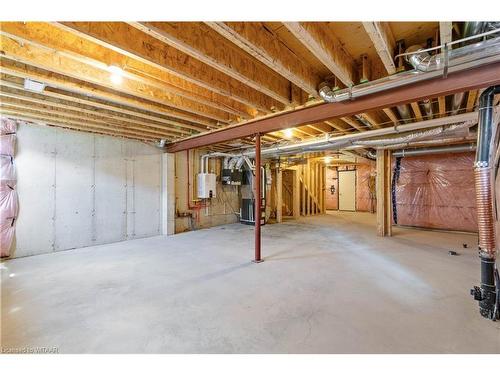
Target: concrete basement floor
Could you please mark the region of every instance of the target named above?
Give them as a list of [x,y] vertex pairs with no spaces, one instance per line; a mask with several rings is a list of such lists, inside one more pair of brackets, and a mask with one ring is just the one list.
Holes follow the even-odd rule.
[[[422,353],[500,353],[500,322],[488,321],[479,315],[477,304],[469,295],[469,289],[479,281],[479,262],[475,248],[477,236],[396,228],[393,238],[380,238],[375,235],[375,215],[360,213],[333,213],[263,227],[263,253],[266,261],[258,265],[250,262],[253,251],[253,227],[235,224],[167,237],[162,236],[6,261],[2,268],[2,347],[58,347],[61,353]],[[449,249],[459,251],[459,256],[448,256]],[[462,243],[468,243],[469,249],[462,249]]]

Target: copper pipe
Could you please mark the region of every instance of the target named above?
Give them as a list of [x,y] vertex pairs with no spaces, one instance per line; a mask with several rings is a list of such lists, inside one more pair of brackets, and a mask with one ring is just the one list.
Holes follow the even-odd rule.
[[496,250],[495,241],[495,225],[493,211],[493,201],[491,185],[491,167],[476,167],[474,171],[476,196],[478,227],[480,228],[479,233],[479,245],[481,254],[491,259],[495,259]]

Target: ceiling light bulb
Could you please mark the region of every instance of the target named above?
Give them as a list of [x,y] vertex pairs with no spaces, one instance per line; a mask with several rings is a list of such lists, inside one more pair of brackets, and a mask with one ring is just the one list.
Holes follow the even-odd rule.
[[333,158],[328,156],[324,158],[325,165],[326,164],[332,163],[330,162],[334,159]]
[[110,80],[111,80],[113,84],[120,84],[122,81],[124,72],[123,71],[120,67],[116,66],[109,66],[108,69],[111,74],[110,76]]
[[284,132],[285,137],[290,139],[291,138],[293,137],[293,131],[290,127],[289,129],[285,129]]

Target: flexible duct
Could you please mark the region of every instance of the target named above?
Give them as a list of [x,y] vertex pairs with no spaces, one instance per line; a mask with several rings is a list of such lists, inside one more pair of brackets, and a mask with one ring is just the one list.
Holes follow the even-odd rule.
[[495,320],[500,318],[498,291],[499,287],[498,272],[495,268],[496,250],[496,244],[492,184],[491,148],[493,125],[493,106],[495,94],[500,93],[500,86],[493,86],[485,90],[481,95],[479,101],[479,119],[476,157],[474,165],[474,173],[476,193],[476,201],[478,221],[479,243],[481,266],[481,286],[471,290],[472,295],[479,301],[480,312],[483,317]]

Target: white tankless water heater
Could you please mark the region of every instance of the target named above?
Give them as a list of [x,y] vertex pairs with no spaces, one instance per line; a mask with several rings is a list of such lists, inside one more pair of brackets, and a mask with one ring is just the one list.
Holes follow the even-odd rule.
[[212,198],[216,197],[216,174],[212,173],[199,173],[198,175],[197,186],[198,198]]

